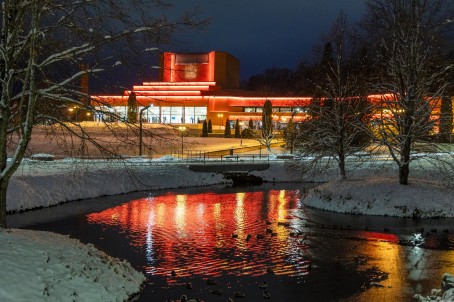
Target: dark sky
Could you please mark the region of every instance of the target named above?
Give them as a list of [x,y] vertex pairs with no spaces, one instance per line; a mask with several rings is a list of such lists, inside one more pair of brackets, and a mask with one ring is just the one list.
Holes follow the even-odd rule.
[[321,33],[327,31],[336,18],[341,9],[345,11],[350,22],[357,21],[363,14],[365,7],[365,0],[184,0],[174,1],[176,11],[187,10],[197,7],[200,18],[210,18],[210,23],[205,31],[197,32],[186,32],[178,37],[177,43],[164,51],[201,52],[208,52],[213,50],[226,51],[240,60],[241,64],[241,78],[246,79],[251,75],[263,72],[266,68],[277,67],[286,67],[294,70],[300,60],[311,55],[314,44],[318,42]]

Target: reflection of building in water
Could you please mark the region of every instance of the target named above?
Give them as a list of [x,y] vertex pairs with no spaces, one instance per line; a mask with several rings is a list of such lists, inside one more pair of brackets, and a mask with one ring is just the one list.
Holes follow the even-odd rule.
[[[183,276],[195,271],[213,276],[227,272],[240,272],[244,274],[260,275],[265,273],[268,264],[273,266],[276,273],[297,275],[299,260],[294,255],[290,262],[288,258],[293,251],[296,255],[297,250],[291,251],[290,247],[295,248],[295,243],[289,244],[289,228],[277,225],[278,217],[290,209],[295,209],[299,197],[297,191],[271,191],[266,194],[259,192],[228,194],[217,194],[211,193],[191,195],[172,194],[136,200],[101,212],[88,215],[88,222],[119,229],[127,236],[132,238],[133,245],[146,251],[149,267],[146,272],[158,275],[168,275],[169,271],[179,268],[178,275]],[[275,236],[266,232],[268,227],[274,228]],[[273,221],[272,227],[266,224],[266,220]],[[262,234],[263,238],[257,239],[257,234]],[[251,239],[246,241],[247,235],[251,235]],[[238,234],[237,239],[231,234]]]

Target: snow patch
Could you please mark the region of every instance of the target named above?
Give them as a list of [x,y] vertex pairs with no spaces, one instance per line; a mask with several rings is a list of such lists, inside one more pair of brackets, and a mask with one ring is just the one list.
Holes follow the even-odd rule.
[[92,160],[83,160],[70,158],[49,162],[32,161],[23,163],[10,180],[7,196],[7,211],[19,211],[42,207],[46,207],[73,200],[85,199],[108,195],[115,195],[138,191],[213,185],[227,183],[222,174],[192,172],[188,169],[186,164],[179,162],[181,160],[168,156],[157,161],[141,158],[131,158],[124,161]]
[[8,230],[0,230],[0,241],[2,245],[0,252],[0,257],[2,264],[2,272],[0,276],[0,301],[125,301],[131,296],[139,292],[142,284],[145,280],[145,276],[132,268],[127,262],[111,257],[96,249],[91,244],[85,245],[66,236],[48,232],[13,229]]
[[454,217],[454,196],[450,190],[443,187],[436,183],[421,180],[417,182],[405,186],[399,184],[397,179],[388,177],[386,178],[375,177],[369,178],[353,179],[330,181],[310,190],[302,200],[303,204],[312,207],[325,210],[344,213],[406,217],[420,218],[441,217]]

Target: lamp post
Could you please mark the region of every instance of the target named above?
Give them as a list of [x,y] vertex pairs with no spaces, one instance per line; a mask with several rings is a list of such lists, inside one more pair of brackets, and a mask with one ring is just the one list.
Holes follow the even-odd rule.
[[186,127],[185,126],[181,126],[178,128],[181,132],[181,157],[183,158],[184,142],[183,138],[184,132],[186,129]]
[[149,104],[140,110],[139,115],[139,156],[142,156],[142,116],[143,112],[149,108],[151,104]]
[[78,108],[79,107],[76,106],[72,107],[68,108],[68,109],[70,116],[71,120],[75,122],[78,122]]
[[220,123],[220,129],[222,129],[222,119],[223,115],[224,114],[221,113],[217,114],[218,119],[219,117]]

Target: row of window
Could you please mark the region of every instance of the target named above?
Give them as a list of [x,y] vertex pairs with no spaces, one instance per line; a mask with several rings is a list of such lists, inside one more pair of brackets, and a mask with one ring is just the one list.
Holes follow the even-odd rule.
[[[207,111],[207,107],[154,107],[152,106],[142,112],[142,121],[149,123],[167,123],[171,124],[173,123],[177,124],[184,123],[201,123],[206,119]],[[95,109],[100,110],[95,113],[95,121],[114,121],[118,116],[118,119],[126,119],[127,115],[127,106],[115,106],[113,107],[99,107]],[[140,112],[143,107],[139,107],[137,112]],[[108,113],[108,112],[114,113],[115,117]]]
[[[190,123],[194,124],[203,122],[206,118],[207,114],[207,107],[157,107],[151,106],[142,112],[142,121],[150,123],[173,123],[177,124],[182,123]],[[127,119],[127,106],[115,106],[113,107],[99,107],[95,109],[100,110],[94,114],[95,121],[113,121],[116,119]],[[307,112],[307,108],[303,107],[273,107],[273,112],[290,113],[303,113]],[[244,112],[262,112],[264,108],[260,107],[244,107]],[[139,107],[137,112],[140,112],[143,107]],[[107,112],[112,112],[113,114],[107,114]]]
[[[294,112],[299,113],[303,113],[307,112],[307,109],[304,107],[273,107],[273,112],[292,113]],[[263,112],[263,107],[244,107],[244,112]]]

